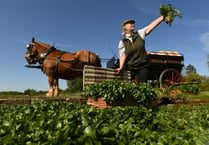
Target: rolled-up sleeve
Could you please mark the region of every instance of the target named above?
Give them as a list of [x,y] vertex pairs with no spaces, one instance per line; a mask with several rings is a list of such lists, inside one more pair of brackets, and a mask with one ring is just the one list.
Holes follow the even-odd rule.
[[121,39],[119,42],[118,48],[119,50],[119,56],[126,54],[125,53],[125,47]]
[[145,27],[143,28],[138,30],[138,34],[140,35],[142,39],[145,39],[146,33],[146,31],[147,27]]

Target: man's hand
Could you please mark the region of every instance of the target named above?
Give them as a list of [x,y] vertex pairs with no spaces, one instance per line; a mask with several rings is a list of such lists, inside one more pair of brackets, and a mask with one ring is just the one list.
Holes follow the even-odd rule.
[[120,68],[116,68],[118,74],[123,70]]
[[126,59],[126,55],[124,54],[120,56],[119,63],[119,68],[116,68],[117,72],[120,73],[123,69],[124,64]]

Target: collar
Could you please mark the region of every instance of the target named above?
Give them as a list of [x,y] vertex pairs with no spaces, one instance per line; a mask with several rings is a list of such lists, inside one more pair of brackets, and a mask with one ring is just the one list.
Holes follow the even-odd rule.
[[41,54],[39,59],[41,60],[46,58],[47,55],[53,51],[57,49],[54,47],[52,47],[48,49],[43,53]]
[[133,34],[125,34],[125,38],[132,38],[133,36]]
[[122,38],[122,41],[127,41],[128,40],[133,41],[137,40],[135,39],[140,35],[136,32],[132,33],[134,34],[124,34]]

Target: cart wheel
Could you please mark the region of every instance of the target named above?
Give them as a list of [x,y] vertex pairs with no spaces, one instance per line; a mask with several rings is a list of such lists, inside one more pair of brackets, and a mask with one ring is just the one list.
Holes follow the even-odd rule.
[[183,82],[183,79],[181,75],[177,70],[173,69],[167,69],[163,71],[160,75],[159,81],[160,83],[160,88],[169,88],[175,84],[179,84],[179,83]]

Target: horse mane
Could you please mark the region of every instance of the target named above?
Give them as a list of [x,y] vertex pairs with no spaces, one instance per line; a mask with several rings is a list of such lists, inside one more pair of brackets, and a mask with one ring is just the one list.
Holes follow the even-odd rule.
[[46,46],[47,45],[49,47],[55,47],[47,43],[40,41],[37,42],[37,43],[43,46],[43,45]]

